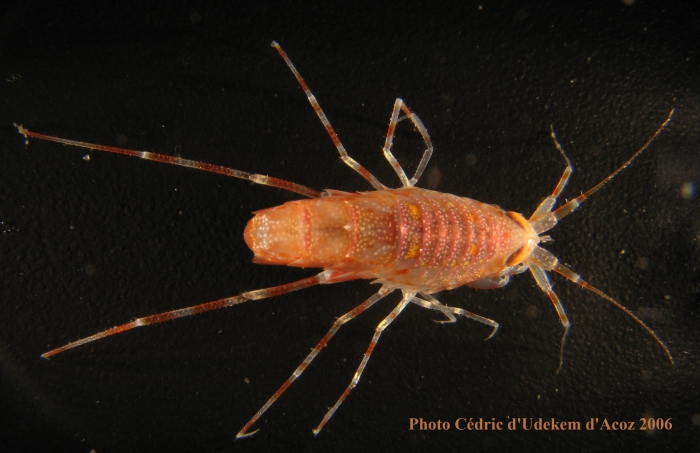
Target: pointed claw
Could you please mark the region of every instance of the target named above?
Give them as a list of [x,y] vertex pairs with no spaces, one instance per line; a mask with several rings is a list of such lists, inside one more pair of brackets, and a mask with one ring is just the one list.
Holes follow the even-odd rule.
[[484,341],[486,341],[492,338],[497,332],[500,327],[497,323],[492,332]]
[[260,430],[258,429],[254,430],[254,431],[247,433],[246,434],[243,430],[236,435],[236,440],[245,438],[250,437],[257,433]]

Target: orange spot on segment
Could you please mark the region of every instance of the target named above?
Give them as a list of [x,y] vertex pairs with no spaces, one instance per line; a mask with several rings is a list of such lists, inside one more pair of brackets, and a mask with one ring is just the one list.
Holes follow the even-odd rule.
[[417,257],[420,249],[419,244],[415,243],[417,244],[411,244],[408,251],[407,252],[404,256],[405,259],[409,259]]

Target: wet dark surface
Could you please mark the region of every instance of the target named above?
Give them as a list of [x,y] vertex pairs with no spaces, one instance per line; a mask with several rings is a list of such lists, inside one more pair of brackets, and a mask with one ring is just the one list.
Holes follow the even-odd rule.
[[[271,3],[219,9],[194,3],[176,6],[46,6],[29,2],[2,13],[0,95],[0,273],[0,439],[2,451],[369,451],[490,451],[508,449],[687,451],[700,445],[699,337],[700,129],[697,46],[700,15],[694,10],[610,1],[593,6],[565,6],[564,2],[468,3],[455,9],[401,5],[362,9],[345,6],[276,7]],[[548,134],[552,123],[576,169],[564,197],[571,198],[597,183],[639,149],[676,106],[676,118],[643,156],[550,233],[556,241],[546,246],[561,260],[642,318],[667,343],[677,362],[671,366],[657,342],[619,309],[557,276],[551,277],[573,324],[562,371],[556,374],[562,328],[550,303],[526,273],[505,288],[486,292],[464,288],[438,295],[439,300],[499,321],[502,330],[486,343],[489,328],[464,319],[446,326],[432,322],[440,316],[410,305],[385,332],[359,384],[318,437],[310,433],[348,383],[377,325],[399,300],[387,299],[341,330],[310,368],[257,424],[261,431],[250,439],[233,441],[236,433],[296,367],[336,319],[377,290],[364,281],[327,286],[133,331],[43,361],[38,356],[47,350],[140,316],[201,303],[314,275],[314,270],[254,265],[241,234],[252,212],[297,198],[294,194],[202,172],[34,141],[27,148],[10,123],[69,138],[170,154],[291,180],[317,189],[370,190],[368,184],[344,165],[290,72],[269,43],[274,39],[284,47],[313,90],[350,154],[389,186],[399,183],[380,153],[394,99],[400,96],[422,118],[437,148],[421,186],[489,202],[528,215],[555,186],[564,166]],[[581,422],[582,431],[458,431],[453,424],[460,417],[501,421],[522,418]],[[423,147],[419,136],[402,122],[395,144],[395,156],[409,169],[416,165]],[[586,431],[589,419],[636,423],[635,431]],[[451,422],[449,431],[409,431],[410,417]],[[671,419],[670,430],[640,431],[640,418]]]

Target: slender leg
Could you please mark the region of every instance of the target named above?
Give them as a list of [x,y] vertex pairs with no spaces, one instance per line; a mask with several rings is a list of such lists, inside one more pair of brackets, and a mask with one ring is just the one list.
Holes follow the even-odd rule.
[[[410,111],[401,98],[397,98],[394,105],[384,146],[383,151],[385,157],[397,174],[401,182],[403,187],[410,187],[416,184],[425,169],[433,151],[433,146],[427,130],[418,116]],[[427,147],[412,179],[409,181],[402,168],[391,151],[396,127],[399,122],[406,118],[410,119],[421,134]],[[399,111],[404,111],[405,116],[399,118]]]
[[506,268],[495,277],[487,277],[477,281],[469,283],[468,286],[480,289],[494,289],[506,286],[509,282],[511,276],[525,272],[529,267],[523,263],[518,265]]
[[339,329],[342,325],[355,318],[384,297],[394,291],[394,288],[382,287],[377,293],[349,312],[337,319],[331,328],[284,383],[247,423],[236,436],[237,439],[251,436],[259,430],[248,432],[250,428],[271,406],[305,370],[318,354],[327,344]]
[[388,316],[382,320],[376,328],[372,339],[350,383],[333,406],[328,411],[320,423],[313,431],[314,435],[318,434],[333,415],[351,391],[357,384],[382,333],[388,326],[403,310],[411,301],[417,293],[404,290],[402,300]]
[[169,164],[176,165],[233,177],[250,181],[254,183],[278,188],[303,195],[312,198],[321,198],[322,192],[288,181],[263,175],[249,173],[234,169],[179,157],[143,151],[139,151],[71,140],[61,138],[38,133],[26,129],[20,125],[15,124],[17,131],[25,137],[25,143],[29,144],[29,137],[87,149],[131,156],[153,161]]
[[497,277],[487,277],[477,281],[471,282],[467,286],[478,289],[495,289],[500,288],[505,286],[509,283],[510,277],[509,275],[504,275]]
[[434,320],[435,322],[440,323],[453,323],[457,321],[456,317],[450,310],[446,309],[447,307],[440,303],[429,302],[429,301],[422,298],[426,295],[420,294],[422,297],[415,297],[412,302],[424,308],[440,311],[448,320]]
[[442,323],[449,323],[457,321],[454,315],[460,315],[489,326],[494,329],[486,339],[487,340],[493,337],[500,327],[498,323],[490,319],[459,308],[446,306],[430,295],[421,293],[421,297],[426,299],[415,298],[411,301],[425,308],[436,310],[441,312],[447,316],[449,320],[447,321],[435,321]]
[[387,188],[378,179],[351,157],[350,157],[321,107],[304,80],[287,55],[282,49],[277,42],[273,41],[271,45],[276,49],[294,75],[307,97],[310,103],[336,147],[344,163],[353,169],[369,182],[375,189],[379,190]]
[[417,167],[413,177],[409,181],[411,185],[415,185],[423,173],[432,155],[434,149],[429,135],[427,129],[417,115],[410,112],[404,103],[404,105],[402,109],[411,120],[420,133],[426,145],[426,149]]
[[326,282],[326,275],[324,271],[315,276],[279,286],[243,293],[237,296],[218,300],[180,309],[165,312],[136,319],[132,321],[76,341],[44,353],[41,357],[48,359],[55,355],[96,340],[127,331],[134,328],[167,321],[212,310],[239,304],[248,301],[269,298]]

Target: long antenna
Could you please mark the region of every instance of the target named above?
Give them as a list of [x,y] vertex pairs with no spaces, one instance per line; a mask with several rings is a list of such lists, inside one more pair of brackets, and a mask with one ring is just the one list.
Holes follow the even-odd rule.
[[[557,220],[561,219],[575,210],[584,201],[623,170],[649,146],[671,121],[676,109],[673,108],[664,122],[650,138],[646,141],[644,145],[616,170],[593,187],[584,193],[575,198],[553,211],[553,214]],[[560,146],[555,138],[555,142],[560,149]]]

